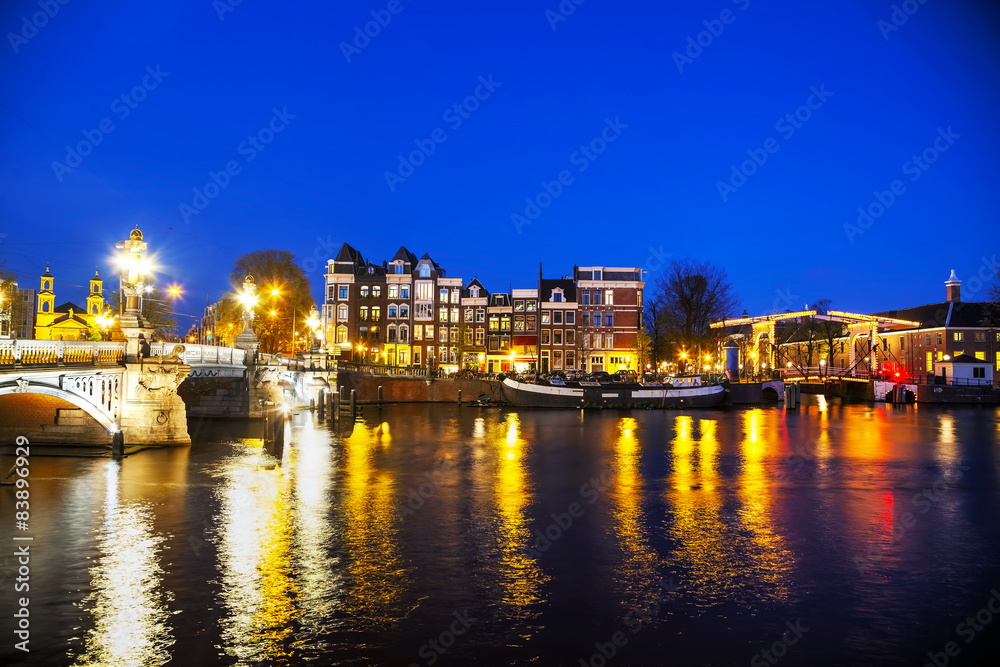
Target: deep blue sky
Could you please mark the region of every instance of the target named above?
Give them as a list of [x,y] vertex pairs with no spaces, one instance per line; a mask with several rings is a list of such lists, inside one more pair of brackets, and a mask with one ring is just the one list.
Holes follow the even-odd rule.
[[[340,47],[389,0],[300,4],[245,0],[221,19],[211,3],[69,2],[15,52],[9,33],[22,31],[22,17],[40,11],[36,2],[7,0],[0,13],[0,235],[0,254],[32,286],[48,261],[57,278],[57,297],[78,300],[96,263],[109,278],[113,245],[138,223],[159,260],[159,282],[180,282],[188,292],[178,311],[195,313],[226,289],[234,257],[267,246],[326,260],[344,240],[381,262],[403,244],[419,255],[428,252],[455,277],[479,276],[489,289],[534,285],[539,260],[549,277],[571,273],[574,263],[657,267],[648,248],[724,266],[751,314],[793,308],[826,297],[845,310],[869,311],[941,301],[950,268],[967,280],[1000,250],[998,203],[1000,21],[991,3],[929,0],[885,39],[877,21],[891,19],[891,1],[585,2],[553,30],[544,12],[558,8],[557,0],[482,3],[401,1],[402,11],[348,63]],[[187,225],[178,208],[232,159],[242,171]],[[574,180],[534,222],[518,232],[510,218],[564,169]],[[448,136],[413,174],[391,191],[384,174],[438,127]],[[115,126],[81,165],[58,181],[52,164],[107,117]],[[852,244],[843,227],[898,178],[907,190]],[[779,149],[725,202],[716,184],[771,137]],[[296,116],[251,163],[238,150],[242,141],[267,125],[276,107]],[[442,115],[490,76],[501,85],[456,130]],[[571,154],[599,135],[609,117],[629,126],[581,173]],[[680,73],[673,57],[727,8],[734,18]],[[914,182],[903,167],[948,128],[960,137]],[[167,75],[125,119],[112,103],[158,65]],[[821,87],[832,94],[791,137],[775,124]],[[311,272],[316,296],[321,294],[321,267]]]

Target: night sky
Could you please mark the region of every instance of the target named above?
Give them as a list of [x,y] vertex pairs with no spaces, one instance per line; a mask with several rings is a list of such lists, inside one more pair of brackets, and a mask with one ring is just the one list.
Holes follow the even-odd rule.
[[[1000,254],[998,200],[1000,21],[992,3],[933,0],[893,3],[845,0],[834,3],[749,0],[700,2],[516,1],[498,3],[382,1],[295,4],[258,0],[176,3],[50,1],[50,19],[36,1],[5,0],[0,13],[0,254],[30,287],[48,262],[57,279],[57,301],[80,300],[96,264],[111,278],[114,244],[138,223],[158,261],[157,283],[181,283],[187,292],[177,311],[194,314],[225,290],[235,256],[269,246],[294,252],[321,296],[324,263],[346,241],[380,263],[404,244],[419,256],[427,252],[454,276],[479,277],[489,290],[534,286],[540,260],[548,278],[572,273],[572,265],[645,266],[654,281],[667,255],[710,261],[726,268],[744,306],[753,314],[794,309],[827,297],[840,309],[865,312],[941,301],[950,269],[966,280],[962,297],[976,300],[973,275],[996,275],[990,259]],[[860,206],[873,216],[858,222]]]

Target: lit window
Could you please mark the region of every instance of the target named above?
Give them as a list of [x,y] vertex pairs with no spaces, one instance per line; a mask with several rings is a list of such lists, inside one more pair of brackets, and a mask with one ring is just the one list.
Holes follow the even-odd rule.
[[985,342],[986,336],[985,332],[976,332],[975,335],[975,341],[978,342]]
[[342,325],[337,328],[337,343],[347,343],[347,327]]
[[459,303],[460,295],[460,290],[456,288],[451,289],[451,304],[455,304]]
[[553,345],[562,345],[563,332],[560,328],[559,330],[553,330]]
[[369,286],[365,285],[364,285],[360,287],[360,296],[363,297],[368,297],[369,295]]
[[375,297],[380,297],[381,291],[381,286],[376,285],[372,287],[372,296]]
[[387,291],[388,298],[398,298],[398,291],[399,293],[398,285],[393,284],[388,286]]
[[541,317],[541,322],[542,326],[551,324],[551,311],[543,310]]
[[550,329],[543,329],[541,332],[541,343],[544,345],[550,343]]
[[476,309],[476,322],[481,323],[485,321],[485,310],[480,308],[481,309]]
[[340,305],[338,308],[338,319],[342,320],[346,320],[348,317],[348,305]]
[[976,351],[974,354],[975,358],[981,360],[985,360],[985,354],[987,354],[983,351]]
[[380,319],[380,314],[381,308],[378,306],[374,306],[376,307],[372,307],[372,320],[375,321],[379,321]]
[[463,318],[464,322],[470,323],[473,322],[474,312],[472,309],[468,309],[464,312],[464,316]]
[[613,305],[613,290],[605,290],[604,295],[605,305]]
[[957,342],[962,342],[964,339],[964,332],[954,332],[953,337],[954,341]]
[[457,323],[459,320],[459,308],[455,307],[450,309],[450,321],[453,323]]

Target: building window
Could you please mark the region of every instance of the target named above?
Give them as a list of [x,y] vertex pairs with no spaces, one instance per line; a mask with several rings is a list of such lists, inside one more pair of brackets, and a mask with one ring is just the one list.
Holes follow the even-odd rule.
[[975,341],[978,342],[985,342],[986,336],[985,332],[976,332],[975,335]]
[[600,290],[594,290],[592,294],[592,305],[602,305],[602,294]]
[[602,326],[602,314],[596,311],[593,315],[593,326],[598,327]]
[[543,326],[551,324],[551,311],[543,310],[541,317],[541,323]]
[[925,370],[929,372],[933,370],[933,352],[926,352],[925,366]]
[[421,365],[421,351],[419,348],[413,350],[413,363],[416,367]]
[[438,340],[441,342],[448,342],[448,329],[444,327],[440,327],[438,333]]
[[609,327],[613,327],[613,313],[606,313],[605,318],[605,326]]
[[410,289],[408,285],[399,285],[399,298],[404,299],[409,299],[410,293],[409,295]]
[[560,311],[555,311],[553,314],[553,323],[557,325],[563,324],[563,313]]
[[479,289],[477,286],[473,286],[469,288],[470,296],[470,298],[478,298],[479,296]]
[[924,344],[929,346],[931,343],[931,335],[929,334],[924,334]]
[[560,329],[553,331],[553,340],[552,338],[553,345],[562,345],[563,341],[563,331]]
[[372,320],[374,321],[378,321],[380,320],[380,316],[381,308],[378,306],[374,306],[376,307],[372,307]]
[[905,336],[899,336],[899,351],[905,351]]
[[524,310],[524,303],[526,303],[522,300],[515,300],[514,303],[514,311],[519,312],[523,312]]
[[464,313],[464,319],[463,317],[464,322],[469,323],[473,322],[474,311],[468,308]]
[[550,343],[550,329],[542,329],[541,334],[541,344],[545,345]]
[[571,329],[567,329],[565,332],[565,345],[575,345],[575,331]]
[[460,290],[456,288],[451,289],[451,304],[458,304],[460,299]]
[[604,295],[604,301],[605,305],[613,305],[613,290],[605,290]]
[[348,289],[349,291],[348,285],[339,285],[338,290],[338,299],[348,299]]
[[408,305],[399,305],[399,317],[403,319],[408,319],[409,315],[409,309]]
[[537,316],[533,315],[526,316],[526,331],[536,331],[536,322]]
[[558,291],[553,291],[551,301],[554,302],[559,303],[563,302],[563,296],[562,292]]
[[602,280],[602,270],[594,270],[593,273],[593,280],[597,281],[598,280]]
[[430,341],[434,341],[434,325],[425,325],[425,339]]
[[400,263],[395,265],[395,273],[398,274],[403,274],[404,272],[404,268],[403,264]]
[[450,320],[453,324],[459,322],[459,308],[454,307],[450,309],[450,316],[451,314]]
[[565,355],[565,360],[566,368],[569,369],[575,368],[575,352],[571,351],[567,351]]
[[589,290],[583,290],[582,293],[582,305],[590,305],[590,294]]
[[563,369],[563,352],[560,350],[554,350],[552,353],[552,363],[554,369]]
[[387,318],[396,318],[398,313],[397,306],[395,305],[389,305],[387,311]]
[[342,325],[337,327],[336,334],[336,340],[338,344],[342,344],[347,342],[347,327]]
[[397,331],[395,325],[391,325],[388,327],[387,340],[388,343],[396,343],[396,337]]
[[936,345],[941,345],[943,341],[943,335],[940,331],[935,334],[935,341]]
[[439,322],[448,322],[448,309],[445,307],[439,307]]
[[973,367],[973,379],[985,379],[985,367]]
[[441,288],[439,291],[439,299],[441,303],[448,303],[448,298],[449,290],[446,288]]
[[599,349],[603,346],[601,345],[602,341],[602,334],[598,333],[593,334],[593,344],[591,349]]
[[485,336],[485,331],[481,328],[477,328],[475,332],[475,344],[478,346],[482,346],[484,342]]
[[422,325],[415,325],[414,330],[414,338],[413,336],[414,341],[421,341],[422,339],[423,328]]
[[488,327],[490,331],[495,331],[499,330],[499,318],[495,316],[490,316]]
[[369,287],[370,286],[364,285],[360,287],[360,297],[361,297],[365,298],[369,296]]
[[526,301],[526,310],[529,312],[535,312],[537,309],[537,302],[533,300],[528,300],[530,301]]
[[360,315],[360,319],[363,321],[367,321],[368,319],[368,307],[366,306],[362,306],[364,307],[360,307],[359,311]]
[[430,319],[432,316],[432,309],[430,304],[424,303],[416,303],[417,310],[415,316],[418,319]]
[[[1000,371],[1000,352],[996,352],[996,357],[995,370]],[[997,335],[1000,336],[1000,334]]]
[[388,298],[398,298],[398,285],[393,284],[388,286],[387,290],[387,294]]
[[984,360],[985,362],[985,352],[981,351],[976,351],[974,354],[975,358],[980,360]]
[[585,311],[581,314],[582,320],[582,324],[585,328],[590,326],[590,315],[589,311]]
[[570,325],[575,325],[575,312],[565,312],[565,324]]
[[338,320],[348,320],[348,306],[343,304],[338,307]]
[[[465,343],[471,345],[473,342],[473,330],[466,328],[464,335]],[[457,329],[453,331],[455,331],[457,335]]]
[[420,267],[419,272],[419,277],[426,278],[430,278],[430,268],[425,265]]
[[380,297],[381,293],[381,286],[377,285],[371,287],[372,293],[372,297]]
[[432,301],[432,283],[417,283],[416,288],[416,299],[419,301]]
[[329,287],[328,285],[327,296],[327,300],[330,301],[334,300],[335,288],[335,286],[331,285]]
[[605,346],[607,349],[611,349],[614,347],[613,340],[613,335],[609,333],[610,334],[606,334],[605,339]]
[[501,331],[510,331],[511,327],[511,321],[509,316],[501,318]]
[[514,331],[524,331],[525,324],[524,323],[524,319],[525,319],[523,315],[518,315],[514,317]]
[[954,332],[953,337],[954,341],[957,342],[962,342],[964,339],[964,332]]
[[399,328],[399,343],[408,343],[408,327],[405,325],[401,325]]

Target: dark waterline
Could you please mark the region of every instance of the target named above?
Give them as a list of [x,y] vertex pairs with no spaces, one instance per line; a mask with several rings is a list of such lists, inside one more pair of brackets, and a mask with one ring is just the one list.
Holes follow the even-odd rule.
[[[0,559],[3,664],[430,664],[581,664],[603,665],[599,650],[616,653],[610,664],[769,664],[759,651],[777,649],[780,664],[922,665],[953,641],[958,652],[949,665],[982,664],[998,644],[1000,617],[975,631],[957,624],[985,607],[1000,584],[1000,413],[994,409],[829,405],[812,401],[795,414],[777,407],[722,411],[506,411],[435,405],[393,406],[340,428],[318,423],[308,411],[294,417],[281,466],[268,458],[251,428],[220,422],[192,423],[192,447],[144,451],[124,460],[31,457],[31,654],[13,650],[14,558]],[[8,546],[14,533],[14,490],[0,489],[0,522]]]

